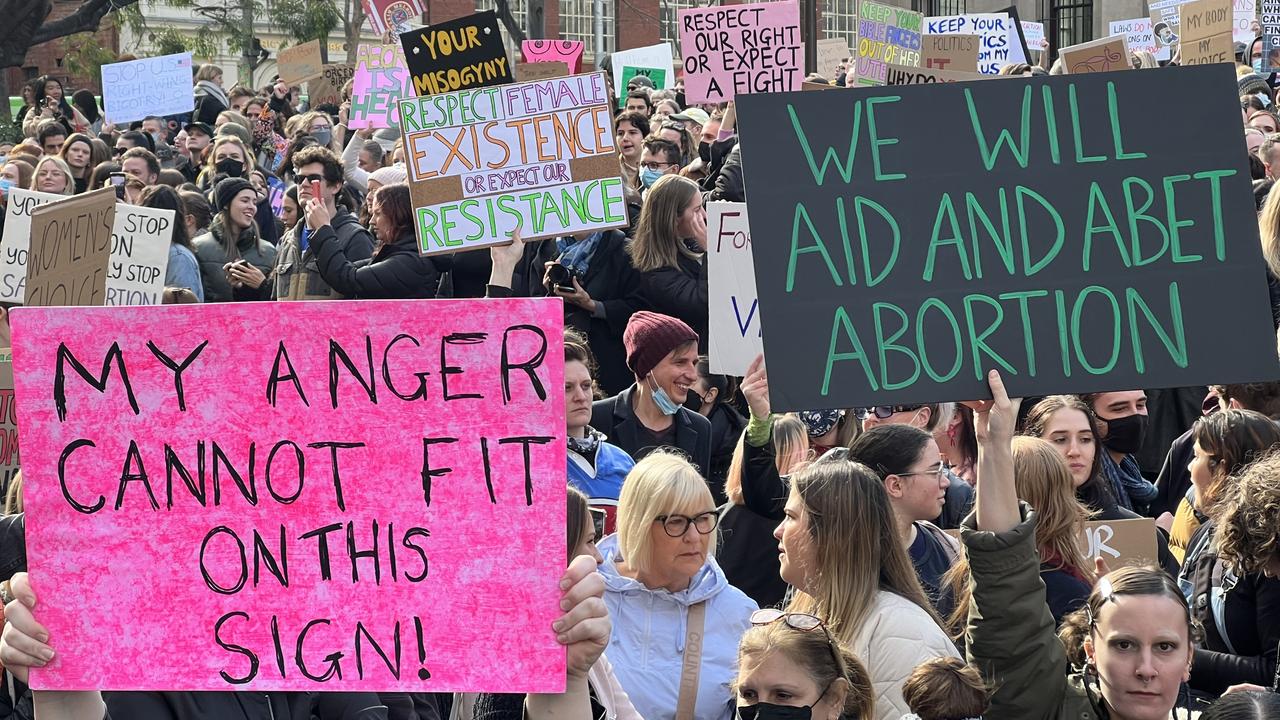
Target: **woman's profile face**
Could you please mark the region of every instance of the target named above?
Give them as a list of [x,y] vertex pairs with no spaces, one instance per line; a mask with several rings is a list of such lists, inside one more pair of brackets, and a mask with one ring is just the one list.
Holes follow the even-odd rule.
[[1097,669],[1103,697],[1112,709],[1114,716],[1132,720],[1167,720],[1176,702],[1181,684],[1189,679],[1193,649],[1189,639],[1185,609],[1175,599],[1158,595],[1118,595],[1102,605],[1085,649]]
[[808,515],[802,498],[793,484],[784,509],[784,518],[780,525],[775,529],[774,536],[779,542],[780,575],[783,580],[798,589],[807,592],[813,590],[817,573],[817,546],[810,532]]
[[693,192],[690,205],[687,205],[677,218],[677,238],[690,238],[696,234],[695,226],[699,220],[705,225],[706,215],[703,207],[701,193]]

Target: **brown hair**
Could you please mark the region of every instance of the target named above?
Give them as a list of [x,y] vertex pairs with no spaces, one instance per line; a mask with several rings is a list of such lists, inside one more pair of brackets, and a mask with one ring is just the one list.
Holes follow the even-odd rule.
[[595,380],[598,367],[586,337],[579,330],[566,325],[563,331],[564,359],[565,364],[576,361],[582,363],[587,369],[592,378],[592,387],[593,395],[597,398],[603,396]]
[[395,229],[394,236],[390,238],[379,238],[379,242],[383,245],[389,245],[406,233],[413,232],[414,227],[413,214],[413,206],[408,185],[404,183],[394,183],[379,187],[371,195],[372,200],[381,207],[381,211],[388,219]]
[[678,237],[677,228],[679,217],[692,202],[699,191],[698,185],[691,180],[677,175],[664,175],[653,184],[646,195],[637,224],[635,240],[627,247],[636,270],[643,273],[666,268],[678,268],[681,256],[696,259],[702,256],[686,246],[683,238]]
[[[875,717],[875,690],[865,666],[846,648],[821,628],[805,631],[793,629],[780,619],[770,624],[753,626],[744,633],[740,642],[738,656],[739,674],[759,666],[773,653],[781,653],[792,663],[800,668],[820,688],[827,688],[836,683],[842,683],[847,691],[840,716],[842,720],[869,720]],[[838,653],[839,663],[835,662]]]
[[961,720],[981,717],[989,708],[991,691],[976,668],[957,658],[940,657],[928,660],[917,666],[903,685],[903,697],[912,712],[919,716],[920,720]]
[[1280,451],[1273,451],[1243,470],[1235,482],[1225,489],[1213,511],[1217,528],[1214,538],[1215,548],[1226,562],[1239,573],[1253,573],[1262,571],[1266,566],[1280,559],[1280,484],[1275,480],[1280,474]]
[[1196,643],[1200,636],[1200,629],[1190,612],[1185,599],[1175,580],[1161,569],[1154,566],[1131,566],[1116,570],[1099,579],[1082,607],[1065,616],[1058,632],[1069,662],[1076,668],[1084,668],[1087,658],[1083,643],[1091,637],[1096,619],[1100,616],[1103,605],[1119,596],[1150,596],[1165,597],[1174,601],[1183,611],[1187,627],[1189,643]]
[[1237,475],[1247,465],[1265,454],[1273,447],[1280,443],[1280,427],[1274,421],[1262,414],[1251,410],[1225,410],[1199,419],[1193,429],[1193,440],[1209,455],[1209,466],[1213,481],[1203,497],[1196,498],[1198,505],[1203,509],[1211,506],[1233,476]]
[[588,499],[579,489],[569,485],[566,489],[567,507],[566,523],[567,539],[567,551],[568,561],[572,561],[574,551],[581,543],[591,522],[589,515],[589,504]]
[[1052,395],[1044,398],[1035,404],[1027,414],[1024,420],[1022,434],[1037,438],[1043,438],[1049,423],[1058,412],[1065,409],[1076,410],[1084,415],[1095,442],[1094,458],[1090,470],[1090,477],[1077,491],[1077,495],[1083,502],[1097,510],[1103,510],[1116,503],[1108,481],[1102,476],[1101,461],[1101,438],[1096,417],[1090,405],[1076,395]]
[[1280,382],[1272,381],[1214,386],[1222,398],[1227,401],[1235,400],[1243,409],[1256,411],[1274,420],[1280,420]]
[[300,149],[292,155],[292,166],[295,172],[300,172],[303,166],[314,163],[320,163],[323,167],[322,173],[326,183],[337,183],[341,184],[344,178],[344,170],[341,159],[328,147],[320,145],[314,145]]

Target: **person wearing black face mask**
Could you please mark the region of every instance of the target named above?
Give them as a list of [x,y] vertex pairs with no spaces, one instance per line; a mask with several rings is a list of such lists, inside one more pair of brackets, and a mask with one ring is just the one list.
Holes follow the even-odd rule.
[[739,669],[734,688],[737,699],[737,719],[742,720],[869,720],[874,717],[874,689],[865,667],[846,649],[838,645],[819,617],[802,613],[787,613],[774,609],[761,609],[751,616],[752,627],[742,637],[739,647]]
[[727,376],[710,373],[708,356],[701,356],[697,364],[698,380],[690,388],[683,406],[693,412],[700,414],[712,423],[712,455],[708,484],[718,505],[724,504],[726,500],[724,489],[729,467],[738,440],[746,426],[747,420],[738,410],[728,403],[735,392]]
[[[197,177],[197,185],[205,192],[211,191],[218,181],[230,177],[248,180],[255,169],[254,163],[245,140],[235,135],[219,134],[209,148],[207,155],[207,164]],[[270,201],[269,195],[264,193],[259,199],[255,218],[262,240],[274,246],[279,243],[279,231]]]
[[1102,454],[1102,471],[1111,484],[1118,505],[1144,515],[1157,494],[1156,486],[1143,477],[1134,456],[1141,450],[1147,433],[1149,420],[1145,393],[1141,390],[1132,390],[1081,395],[1081,399],[1092,408],[1099,422],[1103,445],[1107,451]]

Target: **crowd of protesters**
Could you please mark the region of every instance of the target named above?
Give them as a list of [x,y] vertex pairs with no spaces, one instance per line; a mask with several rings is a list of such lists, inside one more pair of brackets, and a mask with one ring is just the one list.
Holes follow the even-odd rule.
[[[629,227],[506,245],[453,255],[419,255],[401,137],[396,131],[349,129],[350,83],[341,104],[310,106],[295,86],[231,87],[214,64],[193,72],[193,113],[114,126],[91,92],[43,76],[24,87],[20,142],[0,143],[0,205],[14,187],[67,196],[114,185],[121,201],[177,211],[165,291],[170,302],[266,302],[287,300],[525,297],[562,297],[569,494],[564,614],[554,629],[568,651],[568,691],[559,695],[502,695],[117,692],[29,693],[26,670],[49,662],[58,644],[39,623],[38,578],[27,577],[20,478],[10,486],[0,527],[0,565],[7,604],[0,656],[10,679],[0,695],[0,717],[80,718],[569,718],[773,720],[1276,718],[1280,587],[1280,382],[1010,399],[998,374],[988,376],[993,400],[771,412],[767,366],[760,356],[742,379],[709,372],[706,201],[745,201],[733,105],[687,105],[681,87],[659,91],[647,77],[633,77],[613,123],[630,220]],[[1273,76],[1259,74],[1260,40],[1237,51],[1241,119],[1255,190],[1274,317],[1280,318],[1280,192],[1272,193],[1280,148]],[[1086,521],[1151,518],[1157,556],[1146,566],[1108,567],[1087,557],[1079,542]],[[1135,71],[1162,72],[1149,55],[1134,54]],[[1002,74],[1035,75],[1061,71],[1018,64]]]

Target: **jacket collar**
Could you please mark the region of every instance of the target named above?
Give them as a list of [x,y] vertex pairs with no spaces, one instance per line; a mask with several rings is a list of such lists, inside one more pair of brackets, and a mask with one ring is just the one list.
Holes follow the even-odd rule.
[[[638,445],[637,434],[643,425],[635,414],[632,402],[637,387],[634,383],[618,395],[613,407],[613,432],[614,444],[624,447],[634,447]],[[687,443],[690,449],[696,442],[696,432],[688,415],[690,411],[681,406],[672,417],[675,429],[674,446],[684,449]]]

